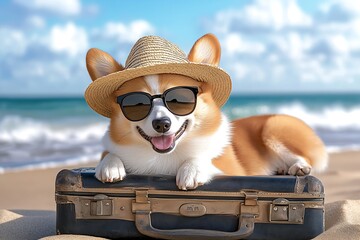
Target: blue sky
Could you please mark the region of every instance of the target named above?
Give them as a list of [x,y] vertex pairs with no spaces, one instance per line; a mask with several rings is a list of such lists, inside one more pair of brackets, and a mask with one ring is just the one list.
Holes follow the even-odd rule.
[[131,47],[139,37],[146,35],[159,35],[179,45],[185,52],[189,51],[196,39],[209,32],[214,33],[220,40],[222,47],[221,67],[231,75],[233,83],[233,93],[282,92],[360,92],[360,5],[350,0],[283,0],[231,1],[227,0],[215,1],[198,0],[194,1],[154,1],[146,0],[128,1],[32,0],[8,0],[0,2],[0,96],[45,96],[82,95],[90,81],[85,66],[85,54],[90,47],[98,47],[114,56],[120,63],[124,63]]

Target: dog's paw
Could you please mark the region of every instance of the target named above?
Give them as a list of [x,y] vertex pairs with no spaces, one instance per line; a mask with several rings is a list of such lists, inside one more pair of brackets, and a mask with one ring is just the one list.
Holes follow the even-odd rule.
[[201,171],[200,167],[194,164],[189,162],[185,162],[179,169],[176,176],[176,183],[179,189],[181,190],[185,190],[194,189],[204,184],[210,180],[211,176]]
[[102,182],[115,182],[123,180],[125,178],[126,174],[124,165],[120,158],[113,154],[109,153],[100,161],[100,162],[96,168],[95,170],[95,174],[96,178]]
[[297,176],[302,176],[309,175],[311,171],[312,167],[306,162],[297,162],[291,166],[288,171],[289,176],[290,175]]

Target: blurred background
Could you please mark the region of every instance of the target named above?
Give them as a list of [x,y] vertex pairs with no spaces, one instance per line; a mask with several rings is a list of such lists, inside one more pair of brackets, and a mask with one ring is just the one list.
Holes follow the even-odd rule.
[[223,110],[231,119],[259,114],[284,113],[299,117],[316,130],[326,144],[329,152],[355,150],[360,149],[360,5],[356,1],[338,0],[271,0],[246,1],[214,0],[181,1],[141,0],[135,1],[25,0],[5,0],[0,2],[0,172],[84,163],[98,159],[102,150],[101,139],[107,128],[108,120],[94,113],[87,105],[83,98],[83,94],[90,81],[85,65],[85,55],[89,48],[96,47],[108,52],[123,64],[133,44],[143,35],[158,35],[172,41],[187,53],[198,38],[209,32],[214,33],[220,40],[222,47],[221,67],[231,75],[233,83],[233,93]]

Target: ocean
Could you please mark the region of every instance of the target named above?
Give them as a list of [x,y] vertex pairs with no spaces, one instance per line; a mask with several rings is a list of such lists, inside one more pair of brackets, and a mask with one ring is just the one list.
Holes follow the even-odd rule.
[[[17,170],[43,168],[84,163],[99,159],[102,151],[101,139],[108,126],[108,120],[92,111],[83,98],[30,98],[26,99],[6,98],[0,98],[0,173]],[[262,114],[279,113],[292,115],[303,120],[313,128],[324,141],[329,152],[353,150],[360,150],[360,94],[266,94],[258,95],[232,95],[227,103],[223,108],[224,113],[231,119]]]

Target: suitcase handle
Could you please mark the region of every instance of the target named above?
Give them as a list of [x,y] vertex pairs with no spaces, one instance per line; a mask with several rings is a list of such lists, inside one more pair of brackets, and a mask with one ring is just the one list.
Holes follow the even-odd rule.
[[227,232],[211,230],[193,229],[180,229],[166,230],[154,228],[151,223],[150,211],[136,211],[135,218],[135,223],[138,231],[144,235],[155,238],[170,239],[227,239],[239,239],[244,238],[248,236],[253,233],[254,229],[255,215],[246,213],[240,214],[239,221],[239,226],[237,231],[233,232]]

